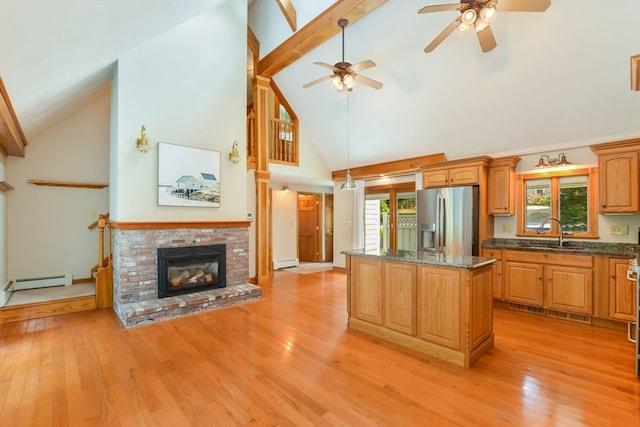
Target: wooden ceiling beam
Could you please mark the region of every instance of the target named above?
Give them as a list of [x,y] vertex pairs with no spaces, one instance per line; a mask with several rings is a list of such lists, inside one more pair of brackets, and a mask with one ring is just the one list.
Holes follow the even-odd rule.
[[264,77],[270,78],[309,52],[322,44],[341,31],[337,20],[344,18],[349,20],[350,25],[357,21],[381,5],[387,2],[387,0],[338,0],[321,14],[295,33],[258,62],[257,74]]
[[293,5],[290,0],[275,0],[284,15],[289,25],[294,33],[297,29],[297,14],[295,9]]
[[27,142],[20,125],[1,77],[0,78],[0,151],[6,156],[14,156],[25,157],[25,149]]

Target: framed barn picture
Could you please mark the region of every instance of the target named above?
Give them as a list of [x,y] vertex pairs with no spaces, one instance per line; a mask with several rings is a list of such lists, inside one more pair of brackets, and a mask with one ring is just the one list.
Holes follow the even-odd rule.
[[162,206],[207,207],[220,207],[220,191],[221,187],[220,176],[220,152],[216,151],[158,142],[158,204]]

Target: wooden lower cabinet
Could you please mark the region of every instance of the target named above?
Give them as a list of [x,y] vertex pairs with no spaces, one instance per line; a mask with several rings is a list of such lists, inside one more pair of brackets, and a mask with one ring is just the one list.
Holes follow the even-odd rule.
[[492,264],[493,284],[493,298],[498,299],[503,299],[504,295],[503,267],[502,256],[502,250],[498,249],[482,249],[482,256],[484,257],[493,258],[498,260]]
[[593,310],[593,283],[592,279],[593,273],[591,269],[567,267],[561,266],[545,266],[545,276],[546,280],[545,287],[544,308],[588,314],[592,314]]
[[364,256],[349,256],[347,262],[349,322],[350,327],[415,350],[443,359],[460,366],[468,367],[493,346],[492,275],[491,264],[469,269],[464,268],[437,266],[422,263],[400,262]]
[[544,267],[541,265],[529,263],[507,261],[505,268],[505,282],[506,300],[513,302],[536,306],[542,306],[544,302],[544,290],[543,283]]
[[593,256],[519,251],[505,251],[505,278],[504,282],[505,296],[506,301],[547,309],[593,315]]
[[636,282],[627,279],[627,273],[629,262],[629,258],[609,258],[609,318],[616,320],[620,320],[630,322],[634,322],[636,318],[635,301],[636,303]]

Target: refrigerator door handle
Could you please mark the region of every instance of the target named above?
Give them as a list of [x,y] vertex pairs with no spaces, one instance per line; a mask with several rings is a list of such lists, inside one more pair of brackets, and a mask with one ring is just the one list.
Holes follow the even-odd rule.
[[436,215],[437,231],[437,252],[445,252],[444,215],[444,199],[440,193],[437,198],[437,211]]

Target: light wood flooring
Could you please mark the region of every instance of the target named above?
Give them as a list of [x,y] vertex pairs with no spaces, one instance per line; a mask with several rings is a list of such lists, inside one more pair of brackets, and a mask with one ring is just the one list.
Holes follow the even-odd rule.
[[499,309],[495,310],[495,348],[469,370],[370,338],[346,328],[346,274],[334,271],[303,275],[281,270],[264,290],[260,301],[124,330],[111,309],[76,313],[0,325],[0,426],[417,426],[640,426],[640,382],[633,372],[633,345],[627,341],[625,332]]

